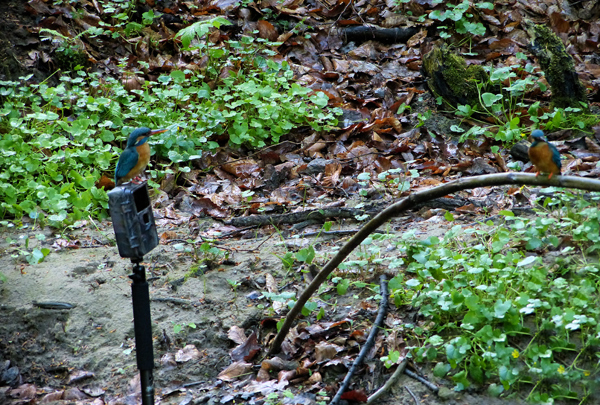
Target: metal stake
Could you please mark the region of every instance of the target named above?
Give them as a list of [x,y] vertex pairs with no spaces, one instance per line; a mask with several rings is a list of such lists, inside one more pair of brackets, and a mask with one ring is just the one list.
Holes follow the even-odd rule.
[[128,277],[133,280],[132,287],[132,301],[133,307],[137,365],[140,373],[141,389],[142,405],[154,405],[154,389],[153,372],[154,364],[152,338],[152,331],[149,292],[149,286],[146,280],[145,272],[145,268],[139,264],[144,258],[136,258],[131,260],[133,264],[133,273]]

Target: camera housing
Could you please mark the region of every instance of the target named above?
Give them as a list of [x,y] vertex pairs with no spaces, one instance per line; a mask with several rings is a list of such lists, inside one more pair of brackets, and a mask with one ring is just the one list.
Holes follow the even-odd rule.
[[159,241],[147,187],[147,183],[138,184],[129,183],[115,188],[108,193],[110,214],[111,216],[119,253],[120,256],[125,258],[140,259],[158,245]]

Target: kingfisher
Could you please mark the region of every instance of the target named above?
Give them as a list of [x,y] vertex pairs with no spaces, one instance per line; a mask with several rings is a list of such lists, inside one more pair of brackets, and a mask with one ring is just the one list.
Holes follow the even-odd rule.
[[561,174],[561,162],[559,150],[545,138],[543,131],[538,129],[533,131],[531,134],[531,139],[532,143],[528,151],[529,157],[536,169],[536,177],[541,173],[549,173],[548,179],[551,179],[554,174],[559,175]]
[[120,156],[116,166],[115,175],[115,184],[118,186],[131,180],[135,181],[141,175],[148,164],[150,159],[150,148],[148,142],[148,138],[152,135],[162,133],[167,131],[167,129],[152,130],[146,127],[142,127],[134,130],[128,138],[127,145]]

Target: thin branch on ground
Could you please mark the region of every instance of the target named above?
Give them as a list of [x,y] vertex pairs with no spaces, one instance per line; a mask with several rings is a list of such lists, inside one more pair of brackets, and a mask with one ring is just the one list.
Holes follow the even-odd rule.
[[253,225],[245,227],[239,229],[216,236],[215,235],[215,239],[222,239],[232,237],[240,233],[248,230],[257,228],[257,225]]
[[381,396],[391,389],[391,387],[395,385],[400,377],[404,372],[408,363],[408,359],[406,356],[398,366],[392,375],[381,388],[374,393],[368,398],[367,405],[378,403]]
[[226,164],[231,164],[239,161],[243,161],[248,159],[259,154],[269,150],[269,149],[273,149],[278,146],[288,143],[296,145],[301,145],[301,143],[295,142],[288,140],[287,140],[275,144],[264,147],[252,153],[240,158],[231,160],[228,161],[217,165],[212,166],[215,167],[221,167],[225,165]]
[[410,377],[422,383],[426,386],[432,391],[436,393],[439,391],[439,387],[438,387],[434,384],[423,377],[409,370],[405,370],[405,374]]
[[419,403],[418,399],[417,398],[413,392],[406,386],[403,387],[409,392],[409,393],[413,398],[415,402],[416,405],[420,404]]
[[276,233],[277,232],[273,232],[263,241],[257,246],[253,249],[256,251],[259,250],[260,247],[266,242],[273,237]]
[[367,208],[330,207],[319,209],[317,208],[303,211],[283,214],[257,215],[233,218],[223,223],[238,227],[260,226],[267,225],[279,226],[283,224],[295,224],[309,220],[314,220],[320,222],[324,222],[329,218],[353,218],[357,215],[362,215],[369,212]]
[[190,300],[168,297],[153,297],[152,296],[151,301],[156,302],[165,302],[180,305],[198,306],[199,302],[194,302]]
[[315,236],[344,236],[352,234],[354,234],[359,231],[357,230],[359,229],[352,229],[348,230],[344,230],[326,231],[322,231],[310,232],[297,235],[289,236],[292,237],[296,237],[303,238]]
[[507,185],[520,185],[549,186],[578,189],[600,192],[600,180],[569,176],[553,176],[550,180],[545,176],[538,176],[526,173],[501,173],[464,178],[430,189],[416,192],[389,206],[364,225],[338,252],[323,268],[299,297],[294,306],[287,315],[281,328],[273,342],[269,355],[279,352],[282,344],[296,318],[300,314],[303,307],[328,277],[357,246],[380,226],[392,218],[420,203],[451,194],[463,190],[484,187]]
[[339,402],[344,392],[348,389],[352,377],[363,363],[364,359],[375,343],[375,339],[379,330],[382,326],[387,312],[388,298],[387,278],[386,275],[380,275],[380,291],[381,299],[377,316],[366,342],[361,349],[359,354],[353,363],[337,393],[329,405],[337,405]]

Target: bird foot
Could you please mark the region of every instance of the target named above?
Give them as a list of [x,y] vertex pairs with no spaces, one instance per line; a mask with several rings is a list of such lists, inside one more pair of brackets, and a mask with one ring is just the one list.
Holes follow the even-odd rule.
[[548,177],[548,179],[551,179],[553,175],[553,172],[551,172]]
[[537,171],[535,176],[537,177],[541,174],[539,173],[541,172]]

